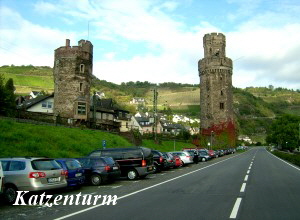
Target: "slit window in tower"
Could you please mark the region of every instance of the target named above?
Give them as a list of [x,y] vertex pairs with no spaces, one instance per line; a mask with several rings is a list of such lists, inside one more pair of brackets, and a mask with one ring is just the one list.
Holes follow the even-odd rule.
[[80,73],[84,73],[84,64],[80,64]]
[[220,92],[221,96],[223,96],[223,91]]
[[83,83],[80,83],[79,88],[80,93],[81,92],[83,87]]
[[220,109],[224,109],[224,103],[221,102],[220,105]]

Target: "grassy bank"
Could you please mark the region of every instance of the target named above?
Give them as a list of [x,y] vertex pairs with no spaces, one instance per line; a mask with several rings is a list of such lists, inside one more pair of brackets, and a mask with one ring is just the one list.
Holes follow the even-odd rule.
[[[119,147],[129,147],[133,145],[124,138],[114,134],[93,130],[74,128],[60,127],[41,125],[37,125],[24,123],[20,123],[10,120],[0,119],[0,157],[17,156],[44,156],[57,158],[60,157],[80,157],[85,156],[90,152],[98,148],[102,148],[102,140],[106,140],[106,148]],[[164,151],[174,151],[174,141],[164,141],[158,145],[151,140],[143,140],[143,146]],[[193,146],[190,144],[179,142],[175,142],[175,149],[180,150],[184,147]]]
[[196,146],[190,143],[187,143],[175,141],[175,144],[174,141],[162,141],[162,143],[158,145],[159,144],[155,144],[153,140],[143,140],[143,146],[154,149],[159,150],[163,152],[165,152],[174,151],[174,144],[175,146],[175,151],[180,151],[183,149],[181,148],[189,148],[189,147],[193,148]]
[[298,166],[300,166],[300,154],[292,154],[279,151],[273,151],[275,152],[271,152],[275,155],[289,162]]
[[0,120],[0,157],[11,156],[36,156],[59,157],[81,157],[86,155],[94,149],[102,147],[102,140],[106,140],[107,147],[124,146],[131,146],[133,145],[120,136],[104,132],[89,130],[83,130],[76,128],[71,128],[29,124],[16,122],[8,120]]

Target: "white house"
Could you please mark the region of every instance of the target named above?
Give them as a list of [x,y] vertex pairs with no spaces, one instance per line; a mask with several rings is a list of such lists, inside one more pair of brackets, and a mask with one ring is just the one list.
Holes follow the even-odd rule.
[[36,98],[30,99],[17,106],[18,109],[24,109],[27,111],[32,112],[49,113],[53,113],[54,95],[55,94],[50,94],[52,95],[44,96],[37,96]]

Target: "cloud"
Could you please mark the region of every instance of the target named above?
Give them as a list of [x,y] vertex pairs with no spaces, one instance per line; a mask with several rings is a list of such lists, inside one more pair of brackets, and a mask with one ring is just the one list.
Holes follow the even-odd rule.
[[0,65],[14,64],[15,65],[29,65],[27,64],[52,66],[54,59],[54,49],[55,49],[64,44],[64,41],[67,37],[73,40],[77,38],[75,32],[66,32],[34,24],[23,18],[19,13],[8,8],[3,7],[1,10],[2,15],[1,18],[1,24],[5,24],[0,26],[1,35],[0,60]]
[[[141,81],[160,82],[169,81],[187,83],[199,83],[197,62],[203,57],[203,48],[202,41],[204,34],[212,32],[223,32],[227,39],[227,56],[234,60],[233,83],[236,87],[272,85],[293,88],[300,88],[299,69],[297,64],[300,50],[300,19],[294,16],[299,12],[300,8],[295,7],[297,2],[286,0],[284,5],[276,0],[273,8],[259,0],[228,0],[230,6],[235,9],[224,15],[224,20],[235,27],[229,28],[225,32],[216,24],[211,21],[195,18],[193,27],[184,19],[180,19],[179,8],[191,9],[196,2],[190,2],[188,6],[180,1],[161,1],[133,0],[129,1],[97,0],[83,0],[79,1],[63,0],[58,3],[42,1],[36,3],[34,9],[46,16],[51,15],[53,19],[59,19],[69,24],[85,23],[90,22],[90,39],[94,45],[94,74],[101,79],[118,83],[130,81]],[[5,43],[1,46],[6,48],[5,55],[0,55],[0,65],[11,63],[18,64],[51,65],[53,64],[53,50],[64,44],[65,38],[71,38],[73,45],[86,33],[82,33],[38,25],[23,18],[19,13],[6,8],[2,23],[11,25],[1,29],[1,36]],[[19,54],[28,59],[22,57],[15,54]]]

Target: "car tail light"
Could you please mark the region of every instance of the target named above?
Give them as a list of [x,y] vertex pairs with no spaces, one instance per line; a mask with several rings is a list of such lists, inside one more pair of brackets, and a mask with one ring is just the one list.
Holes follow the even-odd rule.
[[142,167],[145,167],[146,165],[146,160],[142,160]]
[[186,156],[187,158],[191,158],[191,156]]
[[159,162],[162,163],[163,161],[163,157],[162,156],[159,158]]
[[68,170],[62,170],[61,173],[61,175],[64,175],[67,179],[68,175]]
[[173,160],[170,160],[170,162],[173,162]]
[[35,179],[40,178],[45,178],[46,176],[47,175],[43,172],[30,172],[29,174],[29,178],[37,178]]
[[110,166],[105,166],[105,170],[108,171],[111,169]]

